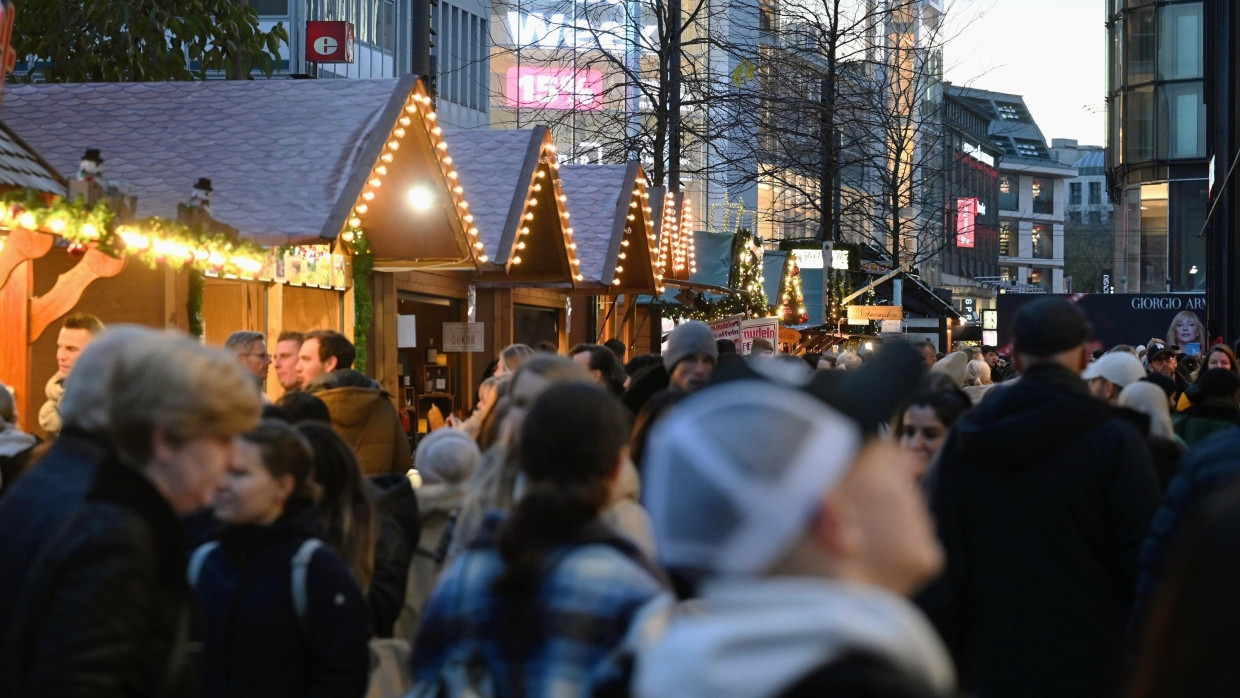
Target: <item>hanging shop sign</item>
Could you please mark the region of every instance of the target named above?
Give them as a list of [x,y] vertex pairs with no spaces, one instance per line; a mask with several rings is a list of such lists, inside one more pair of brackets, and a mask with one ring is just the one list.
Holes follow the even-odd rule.
[[763,318],[754,318],[740,321],[741,339],[738,348],[738,354],[747,355],[751,353],[754,340],[760,338],[767,340],[778,351],[780,326],[777,317],[767,317]]
[[716,339],[725,339],[733,342],[739,348],[742,338],[741,326],[743,319],[743,315],[736,314],[711,323],[710,324],[713,335]]
[[864,324],[871,321],[880,320],[903,320],[903,306],[867,306],[849,305],[848,310],[848,323],[853,324]]
[[484,324],[479,322],[444,322],[443,327],[443,352],[482,352],[484,341]]
[[319,63],[354,63],[354,26],[351,22],[335,21],[306,21],[306,60]]
[[979,212],[979,199],[975,197],[957,198],[956,229],[956,247],[961,248],[975,248],[975,230],[976,218]]

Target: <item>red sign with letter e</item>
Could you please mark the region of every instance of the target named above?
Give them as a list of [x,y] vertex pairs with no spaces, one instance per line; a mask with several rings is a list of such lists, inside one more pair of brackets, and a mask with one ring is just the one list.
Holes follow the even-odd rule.
[[306,21],[306,60],[319,63],[354,63],[354,26],[351,22],[335,21]]

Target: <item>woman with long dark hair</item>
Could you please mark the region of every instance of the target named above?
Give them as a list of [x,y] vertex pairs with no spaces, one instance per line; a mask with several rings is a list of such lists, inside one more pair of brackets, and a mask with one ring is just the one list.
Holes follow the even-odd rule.
[[190,559],[189,577],[203,614],[202,694],[214,696],[262,695],[268,698],[316,695],[359,696],[365,694],[370,672],[368,617],[359,585],[339,556],[321,540],[316,500],[319,488],[312,478],[313,454],[305,439],[284,422],[266,421],[237,440],[237,452],[217,490],[214,505],[215,516],[226,525],[218,540],[200,546]]
[[661,576],[632,543],[599,521],[600,512],[608,505],[617,476],[627,456],[628,417],[619,402],[599,386],[569,381],[546,388],[525,412],[518,445],[523,483],[522,493],[507,518],[489,516],[478,539],[448,566],[427,607],[412,663],[419,694],[438,695],[468,676],[468,667],[486,666],[484,674],[510,695],[586,695],[622,678],[607,661],[622,641],[637,609],[665,590]]

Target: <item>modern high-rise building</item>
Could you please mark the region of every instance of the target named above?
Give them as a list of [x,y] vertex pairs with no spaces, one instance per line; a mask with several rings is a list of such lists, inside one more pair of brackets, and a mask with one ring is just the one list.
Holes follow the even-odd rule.
[[1200,236],[1206,213],[1207,187],[1206,111],[1203,96],[1205,67],[1203,59],[1203,2],[1160,0],[1149,2],[1107,2],[1108,59],[1108,130],[1107,163],[1115,209],[1114,267],[1118,292],[1189,291],[1207,284],[1205,238]]
[[1240,334],[1240,241],[1235,233],[1240,226],[1240,179],[1236,170],[1240,155],[1240,36],[1240,7],[1230,0],[1215,0],[1204,3],[1204,24],[1206,28],[1203,54],[1213,57],[1204,67],[1204,100],[1207,112],[1207,154],[1212,171],[1208,217],[1204,227],[1208,250],[1205,272],[1207,277],[1206,325],[1213,335],[1233,342]]

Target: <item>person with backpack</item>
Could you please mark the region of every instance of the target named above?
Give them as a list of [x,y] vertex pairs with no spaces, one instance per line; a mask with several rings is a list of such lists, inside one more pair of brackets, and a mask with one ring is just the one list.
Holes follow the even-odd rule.
[[201,694],[213,696],[363,696],[366,692],[370,673],[369,636],[366,605],[359,586],[341,557],[319,538],[320,525],[314,501],[318,485],[312,481],[313,455],[307,441],[286,423],[266,420],[237,440],[237,454],[217,488],[214,504],[215,516],[226,525],[218,539],[198,547],[190,558],[188,575],[202,612]]
[[522,478],[521,493],[507,519],[489,515],[478,538],[446,568],[427,605],[411,664],[415,681],[414,696],[505,695],[522,696],[585,696],[621,686],[627,678],[612,660],[639,608],[666,592],[661,572],[627,539],[600,521],[627,457],[628,418],[621,403],[600,386],[571,381],[550,386],[531,403],[521,423],[518,451]]

